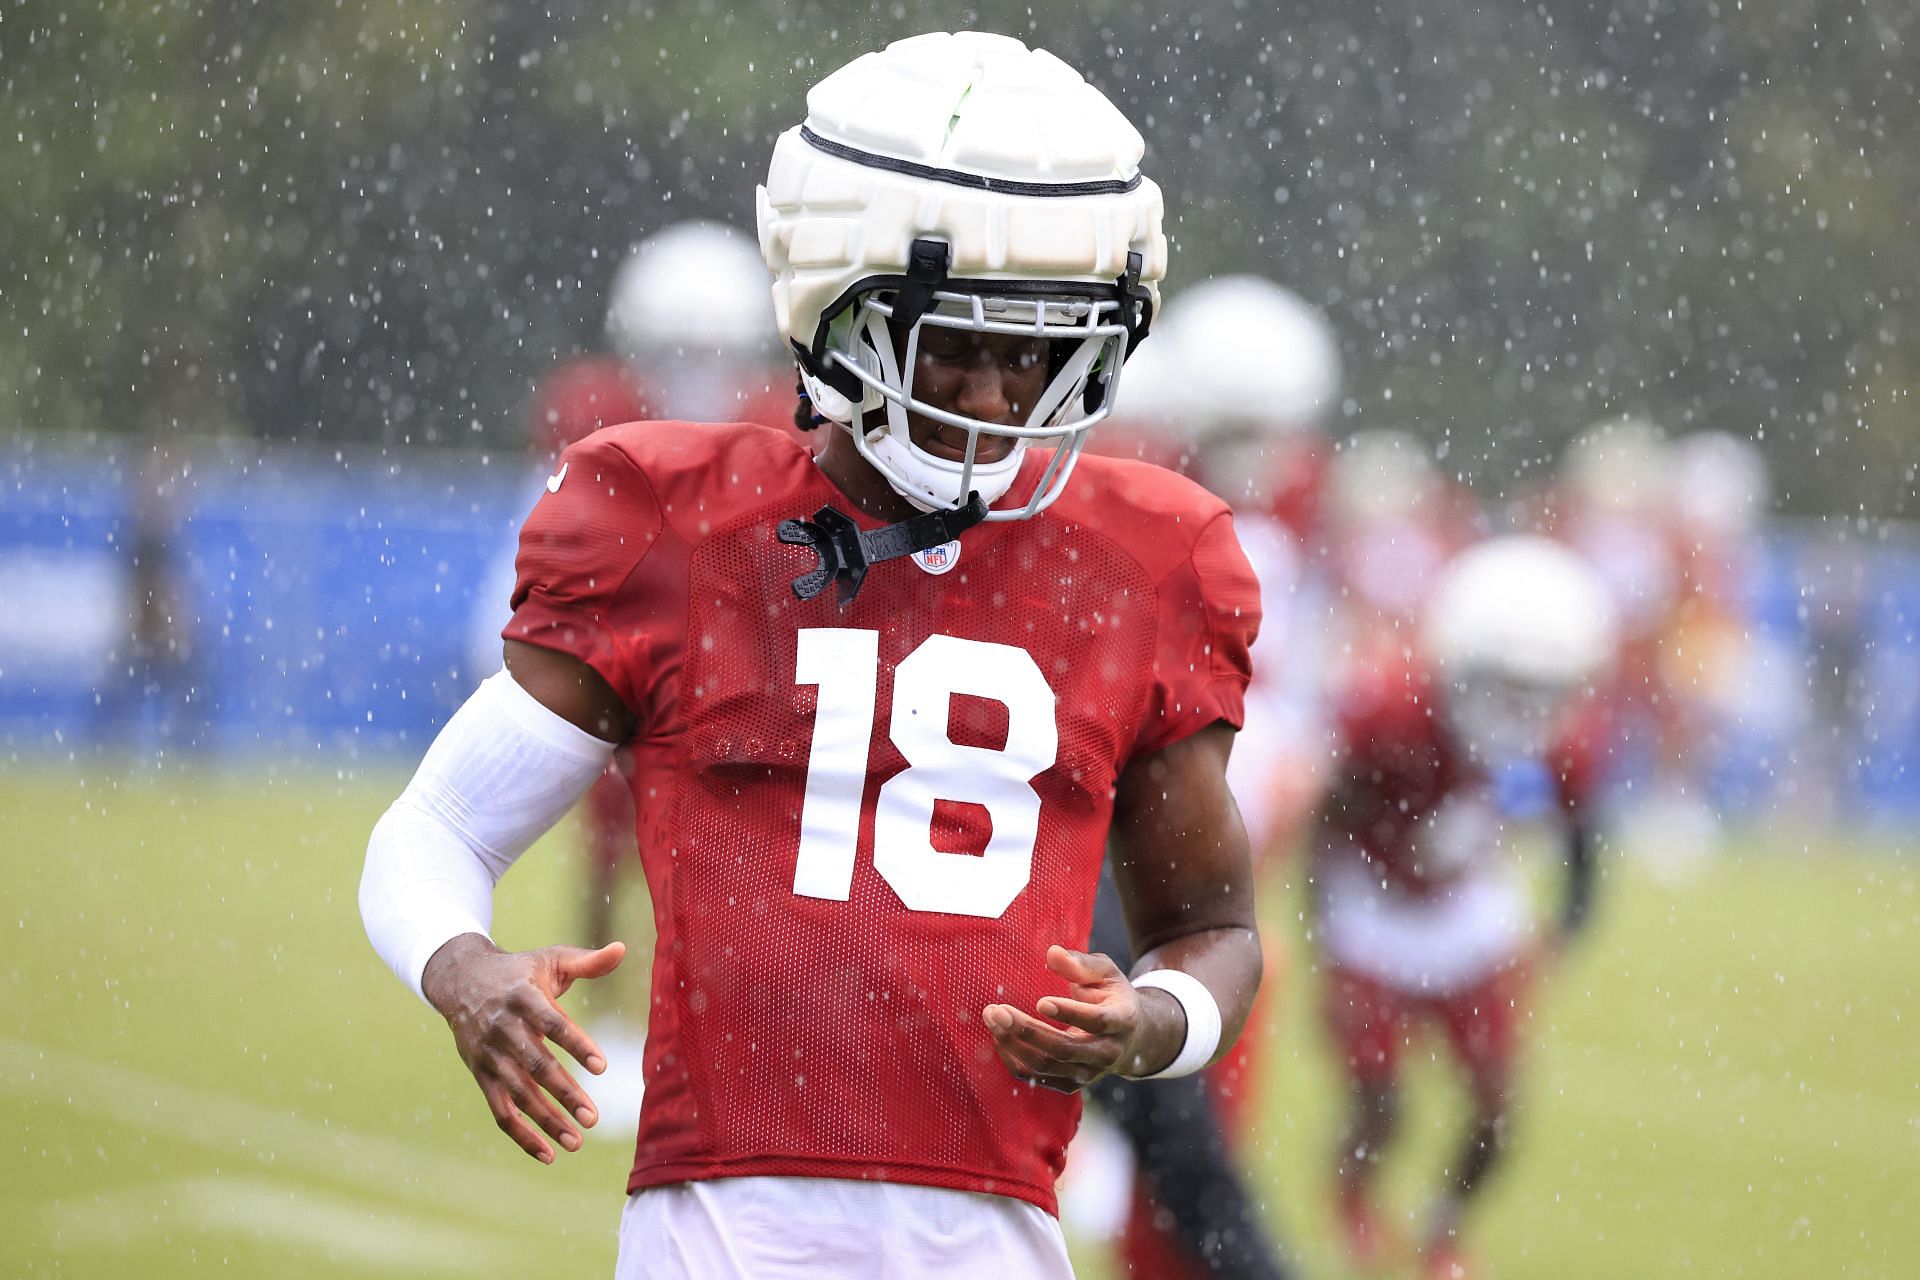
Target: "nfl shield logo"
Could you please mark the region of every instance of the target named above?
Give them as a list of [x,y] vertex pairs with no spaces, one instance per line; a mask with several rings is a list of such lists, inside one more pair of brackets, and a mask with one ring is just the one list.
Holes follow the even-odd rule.
[[960,544],[957,539],[943,544],[912,553],[912,558],[924,572],[935,575],[945,574],[957,564],[960,553]]

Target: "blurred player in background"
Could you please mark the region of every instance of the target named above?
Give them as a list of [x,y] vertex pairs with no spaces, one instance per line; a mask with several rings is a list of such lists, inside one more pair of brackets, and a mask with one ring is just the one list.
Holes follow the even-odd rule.
[[1406,431],[1378,428],[1355,432],[1339,442],[1327,467],[1324,540],[1337,604],[1336,643],[1345,660],[1365,665],[1383,653],[1396,653],[1412,643],[1426,604],[1445,566],[1475,535],[1477,508],[1464,489],[1442,473],[1427,444]]
[[[791,375],[779,365],[770,316],[741,302],[745,289],[764,289],[765,269],[752,239],[741,231],[718,223],[695,221],[675,224],[641,241],[615,271],[605,328],[612,353],[591,353],[567,359],[548,371],[535,388],[527,409],[530,488],[549,479],[563,450],[599,429],[628,422],[665,418],[699,421],[748,421],[792,430]],[[497,669],[499,632],[514,579],[514,547],[509,543],[491,566],[479,590],[468,659],[469,673],[477,680]],[[606,937],[605,915],[590,916],[590,937]]]
[[[1053,1192],[1084,1088],[1103,1077],[1190,1075],[1227,1049],[1246,1017],[1261,975],[1247,839],[1225,778],[1259,617],[1258,590],[1223,503],[1178,475],[1080,453],[1116,396],[1127,352],[1148,336],[1166,256],[1159,189],[1137,171],[1144,140],[1102,95],[1057,58],[1004,37],[965,32],[908,39],[842,67],[809,92],[807,122],[780,135],[758,208],[776,315],[826,439],[814,453],[775,428],[649,421],[603,430],[567,450],[525,528],[502,670],[456,713],[370,841],[360,900],[370,937],[394,971],[442,1014],[499,1127],[535,1159],[578,1148],[595,1109],[545,1045],[551,1039],[596,1073],[606,1056],[554,1003],[576,981],[606,975],[622,948],[500,951],[486,935],[495,881],[626,745],[656,923],[646,1094],[621,1231],[619,1275],[637,1277],[1068,1276]],[[1136,955],[1131,975],[1084,946],[1108,850]]]
[[1657,673],[1659,637],[1668,626],[1679,594],[1680,578],[1671,525],[1674,496],[1674,455],[1665,434],[1649,420],[1628,417],[1601,422],[1574,439],[1562,457],[1557,491],[1550,497],[1547,516],[1552,533],[1587,559],[1607,587],[1618,611],[1622,649],[1619,680],[1641,684],[1647,701],[1660,701]]
[[1546,501],[1541,527],[1583,556],[1606,584],[1619,621],[1621,653],[1605,695],[1628,756],[1621,773],[1631,789],[1631,804],[1615,805],[1611,825],[1620,848],[1648,860],[1657,870],[1676,871],[1693,864],[1717,847],[1720,825],[1707,796],[1705,773],[1688,704],[1669,683],[1673,671],[1665,652],[1677,626],[1683,594],[1683,568],[1675,529],[1676,455],[1663,430],[1643,418],[1625,417],[1600,422],[1573,440],[1562,457],[1557,485]]
[[1165,308],[1154,324],[1154,341],[1141,347],[1127,362],[1124,389],[1111,417],[1087,444],[1086,452],[1099,456],[1143,461],[1185,475],[1192,462],[1190,442],[1174,425],[1183,415],[1183,380]]
[[782,357],[764,297],[766,269],[751,235],[715,222],[691,221],[672,225],[641,242],[620,266],[614,280],[606,327],[615,351],[640,381],[653,418],[697,422],[750,422],[782,428],[793,425],[793,370]]
[[[1247,724],[1236,743],[1227,776],[1259,861],[1293,840],[1324,768],[1323,657],[1318,647],[1326,630],[1326,595],[1319,587],[1304,529],[1274,514],[1277,500],[1299,514],[1299,461],[1322,436],[1320,423],[1339,395],[1340,363],[1337,342],[1325,317],[1291,292],[1255,276],[1228,276],[1197,285],[1167,303],[1155,341],[1129,371],[1119,411],[1123,430],[1102,446],[1158,461],[1194,478],[1232,507],[1240,541],[1259,580],[1263,622],[1247,697]],[[1235,1049],[1199,1081],[1103,1083],[1097,1096],[1127,1135],[1138,1173],[1122,1246],[1129,1274],[1170,1279],[1210,1275],[1256,1278],[1284,1275],[1280,1253],[1229,1159],[1232,1137],[1243,1137],[1253,1121],[1264,1001]],[[1111,900],[1095,922],[1104,949],[1125,947],[1124,927]],[[1269,992],[1279,952],[1267,946]]]
[[93,716],[96,737],[128,747],[140,746],[151,732],[158,755],[207,747],[208,695],[205,658],[198,644],[190,578],[183,549],[191,466],[156,436],[128,468],[125,485],[128,532],[120,541],[126,556],[125,632],[111,653],[96,692]]
[[[698,422],[750,422],[787,429],[792,423],[792,392],[774,366],[776,340],[764,299],[766,268],[750,235],[718,222],[690,221],[672,225],[637,244],[615,273],[606,327],[618,361],[590,358],[558,369],[552,379],[564,389],[580,369],[612,363],[619,377],[638,389],[640,413],[608,419],[598,402],[573,393],[575,413],[555,417],[552,396],[538,397],[540,435],[554,447],[552,457],[600,427],[631,421],[659,419]],[[596,948],[614,939],[615,900],[622,870],[637,870],[630,756],[622,750],[582,805],[590,837],[585,939]],[[614,1055],[621,1063],[591,1086],[604,1112],[637,1118],[641,1085],[637,1070],[642,1037],[621,1017],[594,1024],[595,1034],[631,1042],[632,1052]],[[624,1137],[620,1125],[608,1125],[605,1137]],[[618,391],[610,384],[604,393],[615,403]]]
[[1342,372],[1338,341],[1325,315],[1295,294],[1267,280],[1239,274],[1209,281],[1177,295],[1166,307],[1167,357],[1183,391],[1172,425],[1192,462],[1188,473],[1232,506],[1242,542],[1262,584],[1263,621],[1249,696],[1249,726],[1237,744],[1230,779],[1260,858],[1292,845],[1325,773],[1325,697],[1331,605],[1318,543],[1320,461],[1328,449],[1324,423],[1339,400]]
[[[542,479],[555,472],[562,451],[602,428],[642,420],[749,421],[791,430],[793,397],[789,376],[776,371],[772,320],[764,301],[766,270],[751,236],[720,223],[692,221],[672,225],[640,242],[615,272],[605,328],[613,354],[588,354],[560,363],[543,378],[530,403],[528,441]],[[638,868],[629,751],[621,749],[577,809],[585,835],[584,939],[596,948],[614,940],[619,882]],[[644,1017],[605,1007],[587,1028],[608,1055],[609,1069],[588,1086],[602,1119],[590,1132],[605,1140],[630,1141],[642,1105]],[[499,636],[515,577],[514,547],[504,548],[483,589],[472,662],[477,680],[499,669]],[[618,1005],[602,992],[601,1005]]]
[[1472,1104],[1468,1128],[1424,1231],[1425,1274],[1455,1280],[1469,1273],[1458,1238],[1463,1215],[1507,1143],[1515,1072],[1537,939],[1525,891],[1507,852],[1511,819],[1501,791],[1525,771],[1543,768],[1555,796],[1567,875],[1565,900],[1545,939],[1551,951],[1564,946],[1587,917],[1594,874],[1589,798],[1607,746],[1591,690],[1613,663],[1617,634],[1606,589],[1579,557],[1542,537],[1514,536],[1490,540],[1465,552],[1442,574],[1427,605],[1412,658],[1383,651],[1351,674],[1338,709],[1341,757],[1312,838],[1312,934],[1323,968],[1325,1015],[1349,1083],[1351,1115],[1335,1156],[1338,1206],[1349,1249],[1362,1266],[1380,1263],[1391,1246],[1375,1191],[1376,1172],[1397,1131],[1401,1060],[1423,1025],[1443,1034],[1465,1075]]
[[1762,534],[1772,488],[1766,462],[1754,443],[1724,432],[1706,431],[1683,436],[1673,443],[1672,538],[1680,570],[1679,599],[1659,653],[1663,685],[1673,695],[1692,759],[1691,772],[1720,815],[1748,811],[1770,787],[1769,764],[1804,736],[1810,714],[1800,664],[1757,614],[1767,556]]
[[[530,443],[544,477],[566,447],[605,427],[657,417],[635,367],[623,358],[585,355],[556,367],[536,390],[531,409]],[[582,800],[578,813],[586,835],[585,940],[597,947],[613,940],[613,899],[620,870],[634,858],[634,812],[624,774],[630,769],[630,757],[618,751],[606,772]],[[637,1078],[625,1085],[612,1070],[592,1085],[609,1134],[620,1130],[622,1116],[638,1121]],[[510,597],[514,560],[510,548],[493,579],[505,588],[490,594],[495,605]],[[491,637],[483,633],[476,641],[476,666],[485,663],[498,646],[498,628],[506,619],[489,617],[482,621],[495,623]],[[597,1039],[618,1039],[616,1027],[595,1025]],[[614,1054],[617,1060],[630,1060],[631,1055]]]

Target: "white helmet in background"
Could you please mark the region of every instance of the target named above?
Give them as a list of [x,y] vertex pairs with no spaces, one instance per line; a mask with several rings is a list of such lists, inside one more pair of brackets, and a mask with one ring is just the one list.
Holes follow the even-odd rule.
[[1561,468],[1570,494],[1583,505],[1596,509],[1629,512],[1650,511],[1664,506],[1670,493],[1672,460],[1666,436],[1655,424],[1640,418],[1624,417],[1596,424],[1573,441],[1564,453]]
[[[1010,487],[1028,441],[1058,437],[1061,446],[1032,499],[1021,508],[990,511],[989,520],[1030,517],[1058,498],[1091,429],[1112,410],[1122,364],[1152,322],[1167,255],[1159,188],[1139,172],[1142,137],[1104,96],[1058,58],[1008,37],[967,32],[922,34],[859,57],[810,90],[806,123],[780,135],[758,200],[759,246],[772,273],[776,327],[793,350],[815,410],[849,431],[860,452],[896,490],[924,509],[960,509],[974,490],[991,505]],[[914,396],[913,375],[923,326],[1049,339],[1051,378],[1024,423],[1005,426],[938,408]],[[952,461],[920,449],[909,438],[908,412],[967,433],[964,458]],[[1015,438],[1007,457],[988,464],[975,461],[981,435]],[[904,333],[904,352],[895,350],[892,327]]]
[[1163,326],[1179,358],[1186,383],[1181,411],[1200,438],[1235,432],[1286,433],[1317,425],[1339,397],[1342,369],[1337,341],[1325,314],[1282,286],[1252,275],[1233,275],[1211,279],[1168,300]]
[[1339,442],[1328,469],[1328,500],[1335,520],[1351,527],[1403,516],[1419,511],[1437,495],[1444,481],[1427,445],[1408,432],[1386,429],[1360,431]]
[[1130,353],[1126,365],[1123,391],[1119,392],[1111,417],[1131,423],[1147,425],[1170,434],[1182,432],[1179,425],[1186,415],[1186,402],[1182,392],[1183,371],[1164,320],[1155,323],[1154,341]]
[[1674,444],[1673,493],[1676,511],[1682,520],[1697,528],[1730,535],[1750,531],[1766,510],[1772,489],[1765,457],[1753,442],[1724,432],[1710,431],[1684,436]]
[[1119,391],[1109,418],[1087,448],[1110,457],[1137,458],[1185,473],[1191,456],[1191,439],[1178,425],[1181,420],[1181,372],[1161,323],[1156,322],[1152,340],[1130,353],[1125,366],[1124,384]]
[[1263,506],[1271,499],[1279,442],[1313,430],[1338,399],[1342,377],[1338,343],[1324,315],[1295,294],[1270,281],[1250,275],[1231,275],[1210,280],[1169,299],[1156,336],[1167,365],[1177,369],[1177,381],[1169,377],[1163,422],[1200,460],[1199,474],[1227,501]]
[[1450,722],[1476,756],[1486,761],[1538,754],[1546,745],[1558,714],[1570,695],[1607,674],[1619,645],[1615,612],[1605,584],[1579,555],[1552,540],[1528,534],[1492,538],[1460,554],[1447,568],[1428,603],[1422,625],[1421,647],[1449,687],[1445,705]]
[[620,265],[614,280],[606,328],[615,350],[643,378],[657,411],[666,417],[701,421],[732,418],[749,375],[759,373],[775,348],[772,315],[765,294],[767,273],[752,239],[739,230],[714,222],[690,221],[668,227],[642,241]]
[[763,358],[773,346],[772,314],[765,295],[768,274],[751,237],[732,227],[708,221],[688,221],[671,226],[641,241],[622,263],[614,278],[607,330],[620,354],[644,367],[671,355],[712,352],[745,360]]
[[1593,426],[1569,445],[1561,464],[1566,506],[1562,535],[1584,555],[1606,582],[1619,610],[1622,629],[1638,639],[1650,638],[1666,623],[1682,581],[1671,535],[1675,459],[1671,445],[1659,427],[1639,418],[1620,418]]

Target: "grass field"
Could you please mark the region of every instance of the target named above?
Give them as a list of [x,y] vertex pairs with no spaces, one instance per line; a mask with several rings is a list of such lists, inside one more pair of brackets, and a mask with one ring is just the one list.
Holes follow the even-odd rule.
[[[441,1026],[380,967],[361,935],[353,897],[365,832],[400,782],[398,774],[113,775],[11,767],[0,783],[0,828],[8,883],[0,935],[0,1276],[608,1275],[627,1151],[606,1143],[542,1169],[494,1131]],[[1914,1277],[1920,1262],[1920,869],[1884,846],[1861,852],[1751,848],[1675,887],[1617,868],[1590,941],[1541,991],[1535,1057],[1516,1155],[1473,1228],[1493,1277]],[[1249,1153],[1260,1189],[1310,1275],[1336,1276],[1321,1167],[1333,1125],[1334,1093],[1302,976],[1290,981],[1259,1135]],[[496,932],[509,945],[565,939],[574,919],[571,862],[557,846],[534,853],[506,882]],[[1412,1210],[1449,1140],[1450,1096],[1438,1071],[1421,1073],[1407,1148],[1389,1180],[1397,1202]],[[1276,895],[1267,906],[1280,923],[1293,905]]]

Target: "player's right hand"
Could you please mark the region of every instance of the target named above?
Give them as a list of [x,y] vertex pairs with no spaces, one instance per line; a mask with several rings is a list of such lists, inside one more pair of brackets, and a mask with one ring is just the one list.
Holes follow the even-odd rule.
[[475,1078],[500,1129],[530,1155],[548,1165],[554,1160],[553,1148],[541,1131],[568,1151],[578,1150],[583,1140],[573,1121],[590,1128],[599,1118],[593,1102],[546,1045],[547,1039],[565,1048],[588,1071],[598,1075],[607,1069],[604,1054],[555,1002],[576,980],[602,977],[618,966],[624,956],[624,943],[613,942],[595,951],[564,945],[523,952],[504,952],[480,934],[465,934],[450,941],[432,956],[421,979],[427,999],[446,1017],[460,1055]]

